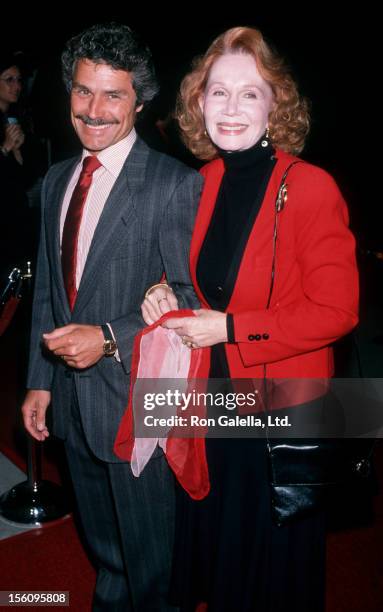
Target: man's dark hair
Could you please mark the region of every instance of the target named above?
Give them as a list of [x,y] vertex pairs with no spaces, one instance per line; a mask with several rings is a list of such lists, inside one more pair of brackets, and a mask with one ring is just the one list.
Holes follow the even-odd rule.
[[159,91],[150,50],[128,26],[111,22],[111,23],[94,25],[68,41],[62,57],[63,80],[69,92],[71,88],[73,75],[77,61],[81,59],[87,59],[93,62],[106,64],[115,69],[127,71],[132,73],[132,82],[137,98],[137,105],[151,101]]

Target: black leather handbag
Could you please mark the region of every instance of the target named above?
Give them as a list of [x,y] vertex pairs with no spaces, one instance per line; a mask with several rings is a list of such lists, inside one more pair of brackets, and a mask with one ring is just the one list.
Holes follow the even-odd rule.
[[279,526],[298,518],[302,518],[310,515],[319,509],[331,503],[331,494],[338,493],[340,487],[355,487],[355,493],[359,489],[363,491],[364,482],[370,474],[373,449],[375,440],[369,439],[317,439],[313,440],[301,439],[274,439],[267,439],[270,474],[272,513],[274,522]]
[[[331,493],[338,490],[340,486],[356,487],[371,473],[371,462],[375,440],[367,438],[346,439],[338,438],[309,438],[289,439],[272,436],[268,427],[266,429],[269,470],[269,481],[271,489],[272,518],[279,527],[293,520],[311,515],[331,501]],[[291,167],[300,162],[296,161],[289,166],[283,175],[276,199],[273,239],[273,254],[271,280],[267,305],[269,309],[275,278],[276,248],[278,229],[278,214],[282,210],[287,199],[287,186],[286,179]],[[315,417],[315,412],[323,409],[323,402],[331,402],[335,400],[329,396],[324,396],[306,407],[299,407],[295,410],[306,410],[310,412],[310,417]],[[265,392],[265,414],[269,414],[267,397],[269,392]],[[294,411],[294,408],[289,409],[277,413],[285,416]],[[264,366],[265,383],[266,381],[266,366]]]

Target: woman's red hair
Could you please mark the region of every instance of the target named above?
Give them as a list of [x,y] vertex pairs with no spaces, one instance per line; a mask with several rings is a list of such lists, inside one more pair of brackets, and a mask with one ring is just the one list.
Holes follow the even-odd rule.
[[265,41],[260,31],[246,27],[236,27],[225,32],[214,41],[203,56],[194,61],[192,71],[183,79],[177,102],[176,115],[181,129],[184,142],[194,155],[201,159],[210,160],[217,156],[217,151],[206,132],[204,121],[199,102],[207,83],[209,72],[216,59],[227,53],[246,53],[252,55],[256,61],[259,72],[272,88],[275,105],[269,116],[269,137],[274,146],[290,153],[297,154],[301,152],[310,126],[310,120],[307,100],[299,96],[297,87],[284,61]]

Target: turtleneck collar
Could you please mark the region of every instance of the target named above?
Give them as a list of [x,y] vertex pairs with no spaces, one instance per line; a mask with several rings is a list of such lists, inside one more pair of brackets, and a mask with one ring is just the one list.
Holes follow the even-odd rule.
[[263,135],[254,146],[244,150],[229,152],[225,150],[219,149],[219,153],[224,163],[226,172],[236,171],[236,172],[250,168],[268,159],[272,159],[275,151],[269,141],[266,147],[262,146],[262,142],[266,140]]

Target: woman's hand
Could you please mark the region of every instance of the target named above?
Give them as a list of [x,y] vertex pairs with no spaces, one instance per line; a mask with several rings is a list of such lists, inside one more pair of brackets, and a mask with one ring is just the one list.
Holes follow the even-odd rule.
[[161,318],[164,314],[173,310],[179,310],[177,299],[170,286],[163,285],[157,287],[151,291],[149,289],[149,293],[141,305],[141,312],[144,320],[147,325],[151,325]]
[[25,136],[19,124],[12,124],[6,126],[5,133],[5,138],[2,146],[7,152],[13,151],[13,152],[18,150],[24,142]]
[[181,337],[183,342],[192,348],[208,347],[219,343],[228,341],[227,335],[226,318],[226,314],[221,312],[212,310],[201,309],[193,311],[196,316],[192,317],[171,318],[164,322],[163,326],[173,330]]

